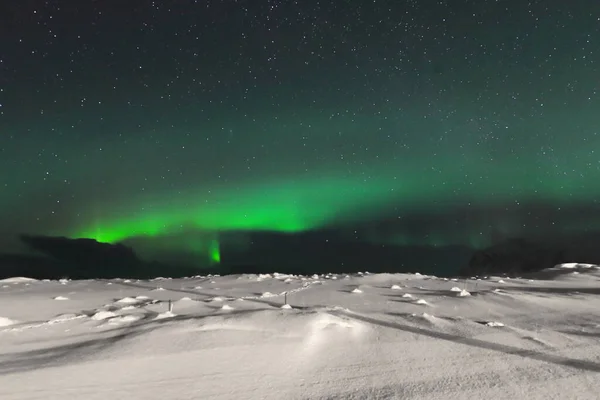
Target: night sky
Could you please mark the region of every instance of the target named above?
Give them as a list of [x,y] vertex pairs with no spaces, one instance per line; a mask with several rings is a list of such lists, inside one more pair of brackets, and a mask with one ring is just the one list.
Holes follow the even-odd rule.
[[582,233],[600,230],[600,2],[589,0],[464,0],[288,1],[284,0],[158,1],[50,1],[2,1],[0,13],[0,250],[13,251],[18,233],[54,235],[114,242],[142,237],[154,238],[165,247],[192,246],[214,254],[214,239],[190,244],[178,239],[198,232],[249,231],[303,232],[333,226],[364,240],[379,243],[485,246],[501,237],[571,232]]

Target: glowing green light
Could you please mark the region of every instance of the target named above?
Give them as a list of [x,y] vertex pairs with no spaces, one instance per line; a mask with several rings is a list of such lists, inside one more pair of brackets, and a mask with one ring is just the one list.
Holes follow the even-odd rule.
[[165,199],[164,206],[152,207],[143,207],[151,210],[143,212],[124,210],[119,215],[103,218],[96,217],[94,223],[70,236],[94,238],[99,241],[113,243],[132,237],[154,237],[168,235],[187,230],[217,231],[248,230],[257,230],[293,233],[320,228],[340,217],[347,219],[365,214],[363,209],[372,208],[389,200],[391,192],[389,179],[384,178],[366,183],[355,179],[318,177],[311,180],[274,181],[268,184],[252,185],[237,189],[225,188],[218,195],[208,199],[200,194],[191,199]]
[[214,263],[220,263],[221,259],[219,244],[220,243],[216,240],[212,240],[210,244],[210,253],[209,253],[211,261]]
[[[139,237],[160,239],[188,232],[270,231],[288,233],[304,232],[342,223],[376,218],[380,211],[392,208],[405,215],[415,212],[425,212],[431,221],[437,212],[441,214],[454,205],[508,204],[516,202],[543,201],[558,205],[569,202],[573,196],[582,201],[596,198],[597,192],[589,190],[582,177],[557,174],[552,180],[544,178],[547,171],[540,170],[533,161],[506,158],[500,167],[474,158],[457,162],[456,157],[445,155],[432,160],[424,157],[403,160],[410,167],[393,169],[388,165],[360,168],[359,172],[349,170],[325,172],[325,168],[314,175],[300,175],[265,179],[241,185],[234,183],[204,187],[196,192],[178,196],[171,193],[154,193],[147,197],[131,198],[121,204],[106,206],[96,205],[93,213],[85,209],[78,210],[85,222],[71,233],[70,237],[87,237],[103,242],[113,243]],[[437,246],[464,244],[476,247],[486,246],[492,238],[492,232],[483,227],[472,226],[437,231],[400,229],[382,236],[376,232],[365,234],[365,241],[408,245],[419,244]],[[181,244],[187,240],[166,241],[175,248],[194,249],[194,253],[203,255],[211,262],[220,262],[219,241],[211,237],[193,238],[190,243]],[[493,226],[503,235],[518,231],[519,221],[507,221]],[[468,174],[464,171],[478,171],[478,174]],[[600,180],[600,172],[593,178]],[[585,179],[592,179],[591,173]]]

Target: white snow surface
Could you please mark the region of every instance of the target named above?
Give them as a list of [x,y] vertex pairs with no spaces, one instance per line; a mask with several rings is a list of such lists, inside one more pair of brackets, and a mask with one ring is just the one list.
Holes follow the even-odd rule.
[[0,317],[0,327],[5,327],[17,324],[17,322],[5,317]]
[[0,283],[26,283],[35,282],[38,280],[34,279],[25,277],[11,277],[13,278],[8,278],[0,280]]
[[[69,281],[67,287],[57,281],[38,281],[30,285],[9,285],[0,289],[0,400],[93,399],[408,399],[598,399],[600,383],[600,268],[560,266],[518,279],[469,279],[461,282],[460,291],[471,291],[471,296],[457,297],[454,280],[411,274],[327,274],[327,280],[321,276],[261,275],[212,276],[161,280],[163,291],[156,291],[156,282],[117,279],[109,281]],[[69,295],[69,301],[52,301],[55,297]],[[352,290],[360,287],[363,293],[356,295]],[[396,284],[403,291],[391,290]]]

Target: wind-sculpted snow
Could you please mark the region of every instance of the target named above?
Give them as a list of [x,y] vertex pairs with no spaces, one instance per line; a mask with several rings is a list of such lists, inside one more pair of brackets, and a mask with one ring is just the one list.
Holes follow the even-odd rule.
[[446,399],[450,398],[527,399],[567,398],[594,399],[600,391],[598,376],[600,369],[600,269],[594,265],[566,264],[517,279],[499,276],[452,280],[414,274],[331,274],[304,276],[278,274],[192,277],[187,279],[56,281],[37,281],[20,278],[3,281],[0,290],[0,399],[199,399]]

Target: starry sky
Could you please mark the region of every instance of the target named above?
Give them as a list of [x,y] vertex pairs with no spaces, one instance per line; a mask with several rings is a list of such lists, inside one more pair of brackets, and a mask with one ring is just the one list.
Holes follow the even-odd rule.
[[[376,243],[487,245],[498,237],[570,232],[590,232],[600,229],[600,3],[587,0],[418,0],[330,1],[243,0],[115,1],[25,0],[0,4],[0,250],[12,251],[19,233],[86,237],[108,242],[157,237],[167,247],[196,232],[249,231],[303,232],[334,226]],[[203,251],[214,253],[214,238],[204,240]]]

